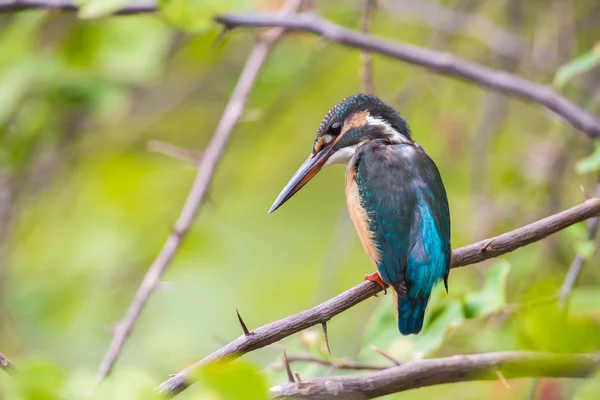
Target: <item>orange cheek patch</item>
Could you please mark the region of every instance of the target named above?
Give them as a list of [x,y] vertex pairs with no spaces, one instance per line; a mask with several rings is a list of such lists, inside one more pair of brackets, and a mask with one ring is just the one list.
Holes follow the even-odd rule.
[[320,136],[315,143],[313,151],[315,155],[316,154],[319,153],[324,146],[325,144],[325,140],[323,136]]

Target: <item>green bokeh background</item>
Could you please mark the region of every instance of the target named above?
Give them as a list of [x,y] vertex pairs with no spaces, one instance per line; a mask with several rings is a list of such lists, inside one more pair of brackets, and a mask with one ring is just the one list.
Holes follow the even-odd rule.
[[[163,15],[79,19],[75,13],[32,11],[0,15],[0,193],[8,195],[0,233],[0,351],[21,367],[23,377],[16,381],[0,375],[0,398],[79,398],[93,386],[95,372],[111,339],[111,326],[123,316],[143,276],[173,227],[195,175],[195,165],[148,150],[148,142],[159,140],[201,153],[209,141],[256,37],[251,30],[233,31],[215,46],[219,30],[210,18],[217,12],[275,9],[279,1],[194,3],[181,0]],[[240,335],[235,308],[252,328],[304,310],[358,283],[372,268],[344,211],[343,166],[327,169],[275,214],[266,215],[272,201],[308,153],[322,117],[339,100],[361,90],[359,52],[303,34],[291,34],[279,43],[270,56],[250,96],[245,117],[235,129],[203,207],[164,278],[164,285],[152,296],[113,373],[98,394],[98,398],[147,398],[161,381]],[[573,166],[594,148],[589,140],[540,107],[510,99],[506,114],[484,141],[479,127],[487,122],[483,113],[490,91],[374,54],[375,92],[398,109],[410,124],[416,138],[436,162],[445,181],[451,205],[453,248],[518,227],[581,202],[580,183],[592,193],[596,174],[577,175]],[[561,351],[597,351],[600,345],[600,259],[587,242],[584,223],[494,261],[451,271],[450,294],[436,292],[423,338],[401,338],[395,330],[390,296],[371,299],[331,320],[328,333],[334,356],[381,363],[387,362],[368,347],[372,343],[404,360],[465,353],[521,349]],[[574,39],[563,44],[559,2],[530,1],[518,7],[522,21],[516,33],[531,51],[521,55],[515,71],[534,81],[551,84],[556,69],[592,49],[600,34],[600,24],[577,24],[598,8],[594,1],[569,2]],[[281,359],[282,353],[323,355],[320,335],[308,332],[243,357],[251,366],[219,367],[200,374],[201,383],[180,398],[241,398],[223,389],[222,379],[254,387],[260,399],[265,388],[286,379],[280,371],[257,375],[262,368]],[[388,9],[387,1],[377,10],[372,25],[374,34],[416,45],[436,46],[498,69],[508,64],[472,35],[442,33],[409,15]],[[388,398],[425,398],[498,399],[528,398],[532,380],[518,380],[510,391],[500,383],[463,383],[393,395]],[[506,306],[544,299],[556,292],[577,250],[586,247],[587,263],[572,299],[566,320],[554,302],[513,312],[503,312]],[[592,112],[598,109],[598,69],[579,75],[560,89]],[[350,28],[359,26],[362,1],[316,2],[320,14]],[[469,11],[506,29],[513,30],[506,16],[510,1],[474,2]],[[543,389],[571,398],[583,385],[577,381],[544,381]],[[296,364],[301,376],[323,376],[326,368]],[[463,1],[438,2],[449,9],[467,7]]]

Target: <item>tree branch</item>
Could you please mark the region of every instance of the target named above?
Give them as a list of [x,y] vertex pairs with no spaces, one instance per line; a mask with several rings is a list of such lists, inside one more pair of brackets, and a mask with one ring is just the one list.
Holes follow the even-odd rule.
[[[189,367],[182,371],[160,385],[159,391],[166,394],[176,394],[181,392],[189,385],[188,378],[197,367],[213,361],[226,359],[233,360],[247,353],[269,345],[312,326],[326,322],[335,316],[371,297],[382,290],[380,286],[373,282],[365,281],[329,300],[310,309],[255,329],[253,335],[243,335]],[[521,247],[542,239],[569,226],[600,214],[600,198],[593,198],[579,205],[507,233],[454,250],[452,254],[452,268],[473,264],[513,251]]]
[[409,0],[401,1],[387,1],[381,2],[381,6],[389,11],[390,18],[400,19],[404,23],[423,23],[435,30],[442,32],[447,35],[459,35],[466,36],[479,42],[500,56],[510,58],[516,61],[521,61],[527,55],[528,47],[519,34],[496,25],[491,21],[476,13],[465,12],[459,9],[447,8],[432,1],[421,0],[417,2]]
[[[36,9],[56,10],[67,11],[78,11],[79,8],[73,0],[0,0],[0,13],[7,12],[12,12]],[[132,2],[114,13],[112,15],[128,15],[146,13],[153,13],[157,11],[157,6],[155,1],[151,0],[145,0],[143,1]]]
[[[243,114],[248,96],[272,48],[284,32],[284,28],[275,28],[264,33],[252,50],[229,101],[217,126],[215,133],[201,159],[195,180],[180,215],[163,247],[144,277],[135,297],[124,318],[115,328],[113,339],[99,369],[97,376],[97,383],[101,382],[111,371],[122,349],[150,296],[156,288],[161,277],[173,259],[202,204],[212,181],[214,173],[233,130],[239,120]],[[285,12],[295,12],[301,4],[301,0],[288,0],[281,9]]]
[[327,40],[355,48],[378,53],[435,71],[437,73],[461,78],[479,85],[543,105],[592,138],[600,137],[600,120],[549,87],[532,82],[519,76],[490,68],[460,58],[456,55],[378,38],[339,26],[312,14],[300,14],[292,16],[285,16],[269,13],[255,13],[253,14],[228,14],[217,17],[216,21],[228,28],[244,27],[272,27],[276,26],[316,34]]
[[390,394],[428,386],[450,383],[483,380],[496,380],[500,377],[513,378],[540,376],[581,378],[591,375],[600,365],[600,354],[582,354],[572,355],[530,352],[499,352],[482,354],[462,355],[442,358],[414,361],[380,371],[362,374],[321,378],[305,379],[300,382],[287,382],[271,389],[271,393],[274,398],[330,399],[334,398],[351,399],[369,399]]
[[[329,360],[312,356],[286,356],[288,363],[297,363],[301,362],[306,363],[311,363],[329,367],[336,370],[383,370],[391,367],[394,365],[386,365],[363,363],[356,362],[352,360]],[[266,370],[271,371],[280,370],[284,368],[283,363],[277,363],[266,368]]]
[[17,368],[12,362],[1,353],[0,354],[0,369],[4,370],[5,372],[10,373],[14,372]]
[[[369,51],[361,51],[360,55],[361,57],[361,68],[360,72],[364,91],[369,94],[374,94],[373,65],[372,57]],[[370,29],[372,15],[376,5],[375,0],[364,0],[364,5],[363,14],[361,22],[361,31],[364,33],[368,33]]]
[[[585,255],[578,253],[573,260],[565,277],[559,293],[560,302],[565,311],[571,293],[573,289],[581,271],[586,260]],[[588,219],[587,224],[587,240],[593,241],[597,234],[599,222],[599,217]],[[596,196],[600,198],[600,182],[596,186]]]
[[147,150],[164,155],[184,162],[188,164],[196,166],[199,164],[202,157],[202,153],[192,150],[174,145],[170,143],[159,140],[150,140],[147,144]]

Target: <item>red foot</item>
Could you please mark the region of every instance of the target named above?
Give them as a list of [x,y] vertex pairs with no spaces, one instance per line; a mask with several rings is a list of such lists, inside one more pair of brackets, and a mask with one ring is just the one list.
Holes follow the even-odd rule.
[[387,292],[386,287],[387,289],[387,284],[385,284],[381,278],[379,273],[377,272],[373,272],[375,273],[365,275],[364,281],[365,280],[366,282],[366,280],[374,282],[381,286],[384,290],[384,294],[388,293]]

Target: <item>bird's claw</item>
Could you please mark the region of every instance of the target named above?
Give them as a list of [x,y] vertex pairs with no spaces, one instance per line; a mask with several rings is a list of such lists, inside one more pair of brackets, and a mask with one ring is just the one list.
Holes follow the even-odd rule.
[[371,281],[377,283],[384,291],[384,295],[387,294],[387,284],[385,284],[381,278],[380,274],[377,272],[373,272],[375,273],[365,275],[364,281]]

